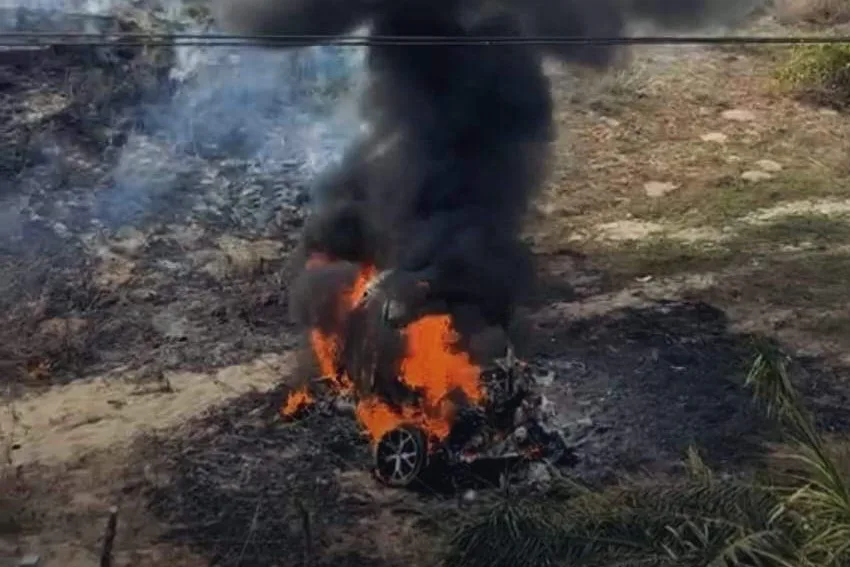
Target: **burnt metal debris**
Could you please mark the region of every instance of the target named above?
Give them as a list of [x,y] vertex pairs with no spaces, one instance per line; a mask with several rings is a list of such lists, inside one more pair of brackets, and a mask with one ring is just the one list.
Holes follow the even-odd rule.
[[[377,440],[373,452],[373,471],[379,480],[391,486],[402,487],[413,485],[422,477],[431,478],[439,471],[439,476],[455,476],[462,469],[478,461],[542,461],[557,465],[570,464],[576,459],[558,423],[554,405],[539,391],[539,370],[517,358],[511,345],[506,342],[496,342],[505,347],[500,356],[485,359],[481,365],[481,385],[484,392],[484,404],[460,404],[448,437],[443,440],[432,439],[414,423],[403,423]],[[394,390],[405,389],[400,379],[385,374],[394,371],[400,337],[399,330],[425,313],[434,313],[426,293],[409,293],[404,288],[399,295],[392,271],[383,271],[372,280],[350,318],[360,318],[356,328],[348,328],[338,373],[354,377],[355,391],[350,396],[376,396],[392,405]],[[356,401],[352,399],[340,404],[329,403],[325,407],[353,407]],[[324,395],[334,398],[341,395],[329,388]],[[428,282],[413,282],[426,290]]]
[[[480,406],[466,406],[459,411],[448,439],[433,445],[425,433],[409,423],[387,432],[377,443],[373,451],[373,469],[377,478],[390,486],[410,486],[424,479],[457,476],[452,482],[467,476],[469,466],[481,461],[502,461],[504,466],[523,462],[540,461],[555,465],[574,464],[576,457],[557,421],[557,414],[553,404],[538,391],[538,377],[535,368],[515,358],[510,348],[506,356],[496,360],[481,372],[487,402]],[[350,403],[336,403],[325,401],[324,408],[353,407]]]

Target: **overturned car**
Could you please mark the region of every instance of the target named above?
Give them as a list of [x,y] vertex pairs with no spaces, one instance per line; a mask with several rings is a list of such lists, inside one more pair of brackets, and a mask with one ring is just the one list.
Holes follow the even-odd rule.
[[[330,397],[352,399],[358,419],[372,437],[374,475],[382,482],[393,487],[406,487],[437,471],[449,472],[485,461],[511,462],[538,461],[561,464],[574,458],[556,422],[553,405],[539,392],[540,373],[516,357],[502,330],[484,326],[460,342],[445,304],[427,297],[427,284],[414,284],[420,293],[406,293],[402,300],[397,292],[399,283],[392,272],[379,272],[364,267],[341,304],[346,305],[345,324],[335,329],[313,329],[311,340]],[[291,414],[316,395],[297,391],[289,398],[284,414]],[[486,350],[470,346],[476,343],[488,342]],[[469,350],[478,350],[477,356],[471,357]]]

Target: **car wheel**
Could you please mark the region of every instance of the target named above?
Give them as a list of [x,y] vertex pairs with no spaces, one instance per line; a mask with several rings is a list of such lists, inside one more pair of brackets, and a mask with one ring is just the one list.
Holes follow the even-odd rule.
[[374,454],[375,458],[375,474],[380,481],[390,486],[397,487],[406,487],[416,480],[426,464],[428,458],[426,437],[420,429],[410,426],[402,426],[385,433],[377,443]]

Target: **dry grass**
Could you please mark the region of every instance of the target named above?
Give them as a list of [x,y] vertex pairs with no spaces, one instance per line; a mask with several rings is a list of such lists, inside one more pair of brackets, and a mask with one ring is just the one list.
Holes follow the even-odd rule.
[[780,22],[788,24],[798,24],[802,23],[824,25],[843,23],[850,20],[850,4],[845,0],[774,0],[775,10]]
[[[553,181],[540,205],[545,215],[553,220],[544,227],[549,239],[561,241],[573,231],[633,215],[640,218],[688,221],[692,224],[717,221],[781,199],[840,193],[850,182],[846,161],[850,140],[847,127],[830,113],[798,104],[777,92],[770,68],[774,61],[760,57],[729,57],[708,51],[683,62],[645,56],[644,67],[659,67],[652,81],[641,81],[642,87],[620,95],[578,104],[562,99],[558,116],[562,143]],[[751,184],[740,179],[742,172],[757,168],[757,161],[767,159],[777,162],[784,170],[770,183]],[[654,181],[672,183],[677,189],[660,200],[646,196],[643,184]],[[740,110],[752,113],[752,120],[735,121],[723,117],[726,110]],[[703,141],[702,136],[722,133],[726,141]],[[817,148],[819,152],[800,152],[799,148]]]
[[[777,333],[776,323],[800,350],[837,353],[850,345],[843,288],[850,275],[846,247],[850,242],[850,168],[846,165],[850,141],[850,119],[834,111],[798,102],[778,88],[774,70],[786,55],[785,50],[693,50],[650,48],[635,52],[633,74],[621,74],[614,88],[588,76],[568,82],[566,75],[554,78],[563,88],[559,96],[560,151],[551,184],[540,200],[531,238],[540,254],[558,254],[566,249],[586,254],[608,274],[608,288],[626,287],[636,278],[714,273],[714,284],[698,291],[681,285],[678,294],[713,301],[741,319],[736,321],[741,327]],[[664,196],[650,196],[644,186],[651,182],[667,184]],[[787,314],[777,323],[770,312]],[[758,172],[753,180],[744,179],[745,172]]]
[[20,280],[10,283],[10,292],[13,287],[17,296],[6,296],[0,327],[0,367],[3,371],[0,387],[14,388],[21,385],[40,387],[80,374],[97,361],[96,342],[105,329],[100,306],[110,300],[91,284],[90,274],[82,271],[75,280],[63,281],[48,275],[49,267],[32,264],[26,267],[6,264],[6,277],[24,276],[22,270],[30,274],[43,270],[44,276],[28,283]]

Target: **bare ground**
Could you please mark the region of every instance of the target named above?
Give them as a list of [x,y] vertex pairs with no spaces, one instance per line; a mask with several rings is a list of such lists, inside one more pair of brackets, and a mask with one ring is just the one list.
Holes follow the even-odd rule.
[[[547,394],[561,407],[582,460],[573,472],[589,482],[606,482],[624,473],[674,473],[687,446],[701,446],[712,463],[732,473],[757,468],[776,433],[762,421],[741,387],[752,335],[774,339],[795,356],[795,374],[826,431],[846,432],[847,375],[850,320],[845,283],[850,275],[850,174],[847,163],[850,119],[835,112],[798,103],[778,91],[769,73],[778,51],[656,49],[636,53],[630,70],[603,78],[554,72],[561,138],[555,172],[529,224],[540,267],[541,287],[528,308],[527,357],[558,373]],[[368,452],[352,422],[323,416],[297,426],[280,423],[275,411],[294,368],[295,335],[286,322],[285,267],[301,219],[295,210],[280,216],[273,235],[238,234],[200,221],[173,220],[84,234],[72,248],[54,231],[36,233],[42,246],[28,256],[11,249],[4,257],[6,285],[25,293],[9,303],[4,322],[3,385],[7,387],[0,423],[6,459],[0,479],[11,504],[0,513],[0,560],[38,553],[46,565],[88,566],[96,562],[109,506],[120,507],[115,565],[167,565],[438,564],[437,525],[459,503],[434,495],[378,489],[368,474]],[[7,92],[8,96],[33,105],[33,93]],[[62,129],[50,118],[30,130]],[[62,183],[69,192],[88,180]],[[19,227],[31,237],[37,222]]]

